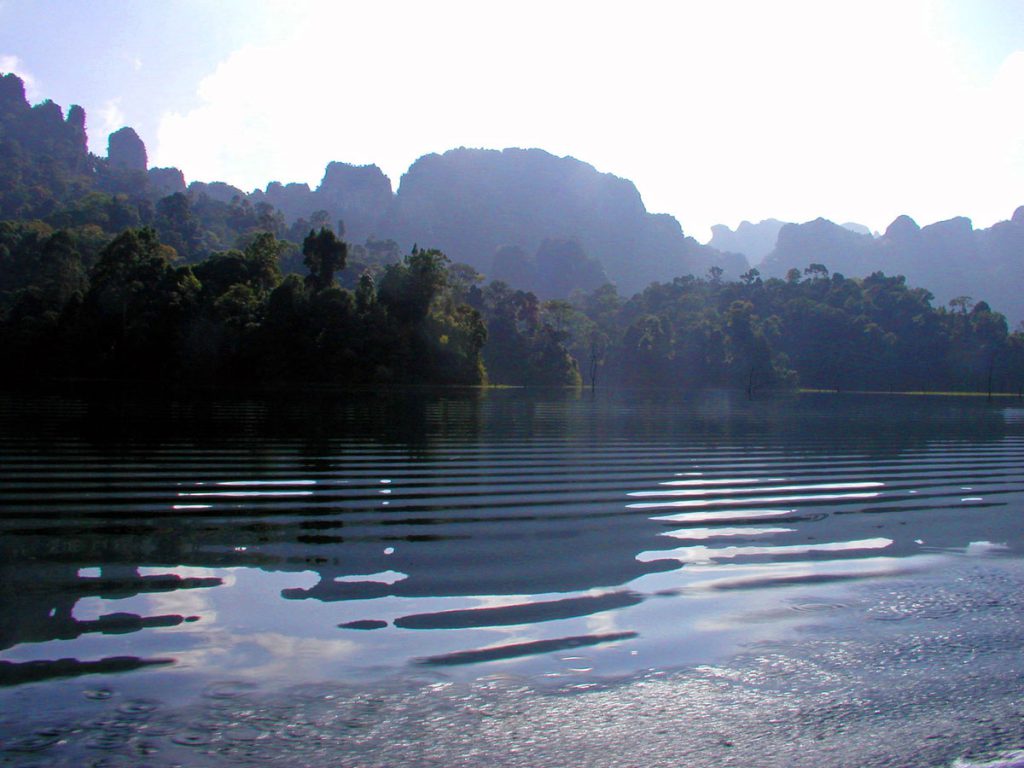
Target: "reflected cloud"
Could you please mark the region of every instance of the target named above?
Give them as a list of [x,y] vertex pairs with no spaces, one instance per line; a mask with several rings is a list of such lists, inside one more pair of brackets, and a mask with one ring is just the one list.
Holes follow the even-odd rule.
[[705,496],[711,494],[749,493],[753,491],[765,493],[772,493],[817,490],[848,490],[883,487],[885,483],[877,482],[851,482],[843,483],[800,484],[759,487],[755,489],[723,487],[706,490],[695,489],[660,491],[648,491],[630,492],[628,496],[635,497],[695,496]]
[[197,498],[204,497],[242,498],[247,497],[277,497],[300,496],[309,496],[313,495],[314,491],[270,490],[259,490],[257,491],[199,491],[179,492],[178,497],[193,497]]
[[376,573],[363,575],[350,575],[338,576],[334,578],[334,582],[347,583],[377,583],[390,586],[408,578],[408,574],[390,570]]
[[881,493],[876,492],[866,493],[820,494],[807,494],[783,496],[771,496],[734,499],[694,500],[667,502],[633,503],[626,506],[631,509],[649,509],[691,507],[697,508],[755,503],[795,503],[825,501],[860,500],[880,497]]
[[[213,483],[214,485],[232,487],[239,486],[243,487],[252,486],[309,486],[316,485],[317,481],[312,479],[303,479],[299,480],[247,480],[225,481],[217,481]],[[208,483],[200,482],[196,485],[208,485]]]
[[[795,509],[743,509],[741,510],[730,510],[682,513],[652,517],[651,520],[670,522],[702,522],[744,520],[788,516],[796,513]],[[671,504],[667,505],[648,505],[652,507],[675,506],[683,506],[680,504]]]
[[[773,482],[783,482],[785,478],[734,478],[714,479],[664,481],[658,484],[664,486],[691,486],[695,487],[740,485]],[[633,496],[638,495],[642,495],[642,492],[627,494]]]
[[204,635],[207,641],[202,647],[187,649],[176,653],[178,664],[195,668],[218,669],[223,673],[238,674],[257,678],[276,677],[288,678],[299,673],[299,668],[307,664],[322,668],[332,663],[341,662],[353,655],[360,647],[358,643],[346,639],[336,638],[325,639],[309,637],[299,637],[272,632],[235,635],[223,630],[208,632]]
[[671,550],[639,553],[636,560],[647,562],[657,560],[674,559],[683,564],[690,563],[708,563],[720,559],[730,559],[751,556],[774,556],[811,553],[816,552],[842,552],[884,549],[894,544],[892,539],[880,537],[869,539],[841,542],[826,542],[809,544],[766,546],[733,546],[717,548],[702,546],[683,547]]
[[986,541],[976,541],[969,543],[965,549],[965,553],[969,556],[984,556],[1010,549],[1006,543],[997,543]]
[[925,558],[917,558],[913,565],[906,558],[884,557],[879,556],[846,560],[808,561],[789,563],[729,564],[697,564],[686,570],[691,577],[696,576],[686,587],[687,591],[703,591],[753,589],[802,584],[819,584],[896,575],[924,567],[929,560]]
[[749,536],[762,536],[782,534],[796,532],[795,528],[760,528],[752,526],[716,528],[703,527],[683,528],[671,531],[663,532],[659,535],[684,540],[703,540],[722,537]]

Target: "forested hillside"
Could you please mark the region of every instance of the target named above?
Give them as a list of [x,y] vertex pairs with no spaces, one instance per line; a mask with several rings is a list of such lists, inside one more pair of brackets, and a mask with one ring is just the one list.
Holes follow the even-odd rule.
[[942,305],[964,296],[977,300],[983,297],[1009,317],[1014,324],[1024,321],[1024,293],[1019,289],[1024,283],[1024,210],[1024,206],[1016,209],[1009,220],[999,222],[986,229],[975,229],[969,219],[961,217],[922,226],[906,215],[897,217],[878,238],[852,224],[839,225],[821,218],[800,225],[769,220],[755,225],[744,222],[734,231],[716,225],[710,246],[745,254],[749,262],[767,276],[782,277],[792,268],[802,269],[812,261],[849,276],[864,277],[878,271],[903,275],[914,284],[927,285]]
[[[87,378],[240,385],[316,382],[333,385],[442,384],[603,385],[742,388],[751,394],[800,386],[839,389],[1020,391],[1024,384],[1024,333],[1009,331],[1005,317],[982,300],[959,296],[946,306],[934,306],[932,294],[880,269],[858,279],[830,271],[825,262],[874,240],[846,229],[840,234],[821,224],[825,245],[788,251],[808,264],[767,280],[754,268],[731,280],[720,265],[689,269],[665,220],[647,214],[632,184],[536,151],[487,154],[460,150],[431,160],[410,174],[426,187],[447,189],[441,202],[415,191],[374,224],[412,233],[412,221],[429,222],[434,238],[407,249],[394,240],[376,238],[367,218],[391,192],[380,171],[334,164],[318,190],[271,185],[256,200],[224,184],[189,184],[177,169],[148,169],[145,145],[129,127],[110,135],[107,158],[87,152],[84,111],[52,104],[28,105],[21,81],[9,74],[0,81],[0,353],[9,361],[7,380]],[[509,188],[514,179],[500,174],[508,159],[544,168],[571,167],[580,181],[567,187],[561,170],[543,188]],[[471,191],[450,168],[495,164],[494,179],[490,191]],[[648,280],[634,296],[613,278],[613,267],[640,276],[678,268],[670,279]],[[486,226],[492,207],[525,210],[532,196],[537,215]],[[615,255],[602,254],[596,240],[538,235],[560,230],[603,232]],[[518,228],[533,232],[527,246],[494,244]],[[363,242],[346,243],[350,224],[334,214],[352,215]],[[801,242],[803,230],[780,228],[779,243]],[[542,206],[554,192],[573,200],[571,216],[564,205]],[[304,216],[301,202],[311,197],[324,206]],[[915,238],[908,224],[886,236]],[[454,261],[434,246],[453,248]]]

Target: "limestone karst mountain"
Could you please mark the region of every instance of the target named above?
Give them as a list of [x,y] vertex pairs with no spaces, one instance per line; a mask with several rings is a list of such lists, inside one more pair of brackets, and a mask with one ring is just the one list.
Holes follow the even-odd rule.
[[909,216],[903,215],[894,220],[879,238],[857,233],[824,219],[800,224],[788,224],[781,228],[776,247],[757,267],[766,276],[783,277],[789,269],[803,270],[814,262],[848,277],[863,277],[879,270],[891,275],[904,275],[911,284],[926,286],[941,305],[959,296],[982,297],[1016,324],[1024,318],[1024,294],[1019,290],[1024,281],[1024,206],[1016,210],[1010,220],[999,222],[987,229],[975,230],[970,219],[959,217],[921,227]]
[[[319,185],[272,182],[263,190],[248,192],[223,182],[186,182],[186,174],[175,168],[149,168],[145,143],[129,126],[110,134],[107,158],[88,153],[85,110],[73,105],[65,112],[51,101],[30,105],[21,79],[9,73],[0,77],[0,219],[38,219],[59,226],[93,223],[112,233],[119,227],[153,224],[191,261],[230,247],[255,227],[278,227],[276,234],[294,239],[304,226],[344,223],[346,239],[353,243],[398,241],[390,250],[407,252],[413,245],[444,250],[453,261],[468,263],[486,276],[501,278],[552,297],[608,279],[625,295],[682,275],[704,276],[710,267],[722,267],[725,279],[735,278],[754,265],[768,278],[816,263],[854,278],[877,272],[905,275],[912,284],[927,286],[941,303],[963,295],[985,299],[1015,324],[1024,318],[1024,208],[1018,208],[1011,219],[979,231],[963,216],[921,227],[904,215],[877,238],[858,225],[840,225],[821,219],[799,225],[772,220],[741,224],[735,232],[718,226],[708,247],[687,236],[675,217],[648,212],[634,184],[571,157],[558,157],[538,149],[456,149],[419,158],[403,176],[397,190],[378,167],[330,162]],[[186,200],[161,206],[161,200],[180,193]],[[551,265],[567,264],[567,275],[553,275]],[[94,192],[106,193],[109,201],[90,195]]]

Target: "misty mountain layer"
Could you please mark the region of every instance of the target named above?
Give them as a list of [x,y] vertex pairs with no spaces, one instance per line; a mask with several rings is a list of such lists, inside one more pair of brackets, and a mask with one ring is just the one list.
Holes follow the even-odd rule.
[[[84,110],[72,105],[65,118],[60,107],[48,101],[31,107],[20,79],[10,74],[0,79],[0,218],[49,219],[62,226],[89,221],[112,230],[149,223],[188,261],[234,246],[237,237],[255,226],[297,243],[311,227],[344,225],[344,238],[357,245],[405,253],[414,245],[442,250],[453,260],[546,298],[565,297],[574,290],[590,291],[608,280],[627,296],[654,282],[721,269],[726,279],[735,279],[752,265],[767,277],[818,264],[849,277],[864,277],[877,271],[905,275],[914,284],[927,285],[942,304],[963,295],[986,299],[1015,324],[1024,318],[1024,297],[1017,288],[1024,280],[1024,210],[988,229],[977,230],[963,217],[922,227],[902,215],[877,239],[855,225],[838,225],[823,219],[796,225],[768,219],[755,225],[745,222],[734,232],[719,225],[707,247],[686,236],[674,217],[648,212],[634,184],[570,157],[557,157],[538,149],[458,149],[419,158],[403,176],[397,193],[379,167],[330,162],[318,187],[275,181],[251,194],[223,182],[187,184],[181,169],[148,167],[146,147],[131,127],[110,134],[107,158],[94,157],[87,151]],[[93,191],[115,196],[101,207]]]
[[803,270],[813,262],[849,277],[862,277],[879,271],[905,276],[911,284],[927,286],[941,305],[963,296],[986,300],[1016,323],[1024,319],[1024,293],[1019,289],[1024,283],[1024,209],[1018,207],[1010,220],[999,222],[986,229],[974,229],[969,218],[959,217],[922,227],[905,214],[894,220],[880,237],[859,233],[821,218],[802,224],[785,224],[779,228],[775,246],[756,267],[765,277],[783,277],[792,268]]

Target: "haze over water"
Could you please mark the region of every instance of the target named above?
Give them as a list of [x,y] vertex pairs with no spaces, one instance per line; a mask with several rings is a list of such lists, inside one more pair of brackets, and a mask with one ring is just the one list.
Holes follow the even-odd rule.
[[500,752],[502,764],[625,764],[633,732],[644,734],[645,764],[775,764],[947,764],[1020,746],[1022,492],[1024,486],[1024,407],[1012,400],[805,395],[751,402],[730,394],[524,392],[506,390],[169,402],[135,395],[65,397],[5,395],[0,403],[0,567],[4,609],[0,623],[0,765],[78,765],[99,757],[157,765],[324,764],[346,756],[363,764],[477,764]]

